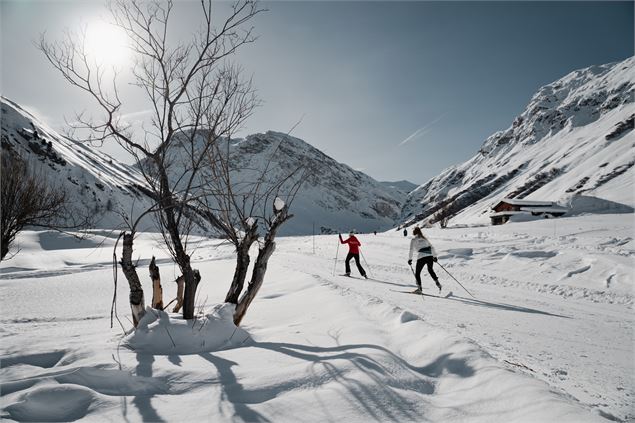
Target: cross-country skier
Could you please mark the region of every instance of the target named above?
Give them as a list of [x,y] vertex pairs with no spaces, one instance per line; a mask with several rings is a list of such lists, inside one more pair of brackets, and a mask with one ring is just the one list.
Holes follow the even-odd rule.
[[416,260],[415,277],[418,288],[413,293],[422,293],[421,279],[420,274],[424,266],[427,265],[428,272],[435,282],[441,292],[442,287],[438,280],[438,278],[433,269],[433,262],[437,262],[436,252],[428,239],[424,236],[419,227],[415,227],[413,231],[414,236],[411,241],[408,264],[412,265],[413,254],[414,256],[416,253]]
[[339,238],[341,244],[348,244],[349,250],[345,260],[345,275],[350,277],[350,260],[354,258],[358,269],[361,275],[365,278],[367,278],[366,272],[363,268],[360,263],[359,254],[359,247],[361,246],[361,242],[355,237],[355,230],[351,230],[349,233],[349,238],[343,241],[341,234],[338,234]]

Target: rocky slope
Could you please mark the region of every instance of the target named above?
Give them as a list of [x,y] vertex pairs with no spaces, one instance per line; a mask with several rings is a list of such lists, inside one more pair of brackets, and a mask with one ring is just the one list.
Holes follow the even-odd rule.
[[[284,226],[282,234],[292,235],[346,231],[354,228],[360,231],[384,230],[390,228],[398,217],[406,193],[384,186],[367,175],[335,160],[300,139],[276,132],[250,135],[246,139],[232,140],[230,146],[234,171],[233,179],[238,185],[265,171],[265,185],[291,169],[302,165],[306,170],[306,179],[290,210],[296,216]],[[145,181],[136,167],[125,164],[91,146],[74,142],[58,134],[18,105],[2,97],[2,154],[13,154],[28,160],[45,175],[45,179],[66,189],[77,206],[90,211],[96,218],[96,228],[121,228],[125,226],[120,212],[137,214],[151,205]],[[151,230],[153,225],[150,218],[143,230]]]
[[573,213],[592,211],[632,212],[634,204],[633,170],[635,137],[633,132],[635,80],[635,58],[629,58],[624,61],[577,70],[542,88],[533,96],[525,111],[515,119],[509,128],[491,135],[484,143],[476,155],[464,163],[447,169],[410,193],[400,216],[400,224],[411,224],[416,222],[433,223],[443,216],[450,216],[454,224],[487,223],[491,205],[504,198],[556,201],[569,206]]
[[73,205],[77,210],[90,212],[94,218],[96,227],[104,229],[124,228],[126,224],[119,213],[132,211],[136,215],[149,206],[151,202],[144,192],[145,182],[137,170],[88,145],[74,142],[60,135],[15,103],[3,97],[1,97],[1,131],[2,154],[9,154],[27,161],[33,171],[42,174],[47,182],[65,189]]

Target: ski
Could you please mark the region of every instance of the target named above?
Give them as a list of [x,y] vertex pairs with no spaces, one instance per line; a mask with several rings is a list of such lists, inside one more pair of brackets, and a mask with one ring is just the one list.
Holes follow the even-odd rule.
[[345,274],[340,274],[339,276],[347,277],[349,278],[363,280],[370,280],[370,278],[359,277]]
[[405,293],[409,294],[426,296],[430,297],[441,298],[449,298],[453,296],[453,295],[452,291],[450,291],[446,294],[442,296],[441,295],[437,295],[425,293],[419,293],[411,291],[405,291],[393,290],[391,289],[392,292]]

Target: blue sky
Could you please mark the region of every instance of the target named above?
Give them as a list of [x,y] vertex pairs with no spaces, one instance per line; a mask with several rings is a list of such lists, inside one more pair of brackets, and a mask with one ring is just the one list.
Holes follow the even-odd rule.
[[[633,2],[263,2],[268,11],[254,21],[259,40],[245,48],[237,59],[253,77],[263,104],[245,128],[244,134],[272,130],[287,132],[299,119],[303,120],[292,132],[338,160],[381,180],[407,179],[420,184],[449,166],[470,158],[489,134],[508,127],[515,116],[522,112],[535,90],[577,68],[625,59],[633,54]],[[57,129],[74,110],[91,109],[87,98],[64,83],[61,77],[51,70],[32,43],[44,29],[52,37],[58,37],[64,27],[74,27],[106,14],[100,2],[6,1],[0,2],[2,46],[2,94],[38,112]],[[196,18],[196,1],[176,2],[175,34],[186,34]],[[146,106],[133,94],[127,113],[141,112]]]

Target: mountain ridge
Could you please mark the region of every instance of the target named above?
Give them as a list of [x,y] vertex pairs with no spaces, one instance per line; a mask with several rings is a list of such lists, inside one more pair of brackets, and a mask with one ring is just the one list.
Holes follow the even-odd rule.
[[414,223],[431,224],[450,216],[456,224],[487,224],[489,207],[495,202],[505,197],[550,200],[570,205],[575,212],[611,209],[610,203],[616,203],[614,210],[628,210],[634,207],[632,173],[633,161],[630,153],[635,106],[633,106],[635,59],[631,57],[623,61],[576,70],[553,82],[542,87],[534,94],[525,110],[504,130],[498,131],[487,138],[474,156],[463,163],[449,167],[410,193],[400,216],[400,223],[407,226]]
[[[233,161],[236,168],[251,169],[263,169],[270,158],[271,175],[294,166],[307,165],[310,169],[305,185],[290,210],[295,216],[280,232],[285,235],[338,232],[353,229],[361,231],[385,230],[391,228],[399,214],[405,194],[385,187],[369,176],[337,161],[303,140],[275,131],[254,134],[242,139],[231,140]],[[136,217],[151,205],[150,191],[138,167],[122,163],[113,157],[87,145],[66,138],[44,124],[35,116],[7,98],[1,96],[2,118],[2,154],[15,154],[40,166],[47,180],[63,186],[70,194],[72,200],[93,213],[101,229],[124,229],[127,225],[121,215],[133,213]],[[147,218],[142,230],[154,230],[152,220]]]

